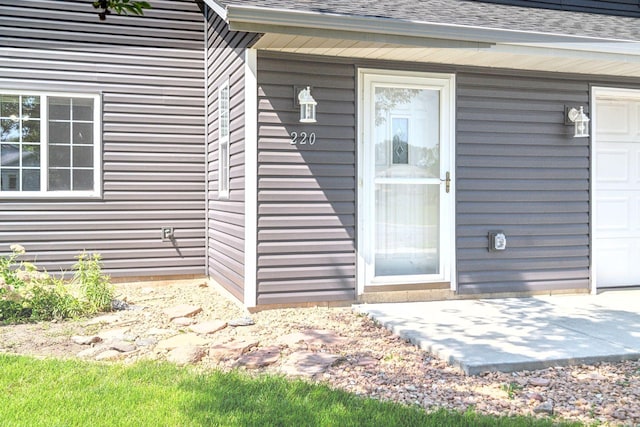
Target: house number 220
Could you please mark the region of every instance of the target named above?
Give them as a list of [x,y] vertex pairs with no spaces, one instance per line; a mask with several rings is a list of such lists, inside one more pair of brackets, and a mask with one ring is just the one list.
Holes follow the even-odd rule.
[[316,135],[314,132],[310,133],[304,132],[305,131],[299,133],[294,131],[290,133],[290,144],[294,145],[298,144],[300,145],[304,145],[308,144],[311,145],[315,144],[316,140]]

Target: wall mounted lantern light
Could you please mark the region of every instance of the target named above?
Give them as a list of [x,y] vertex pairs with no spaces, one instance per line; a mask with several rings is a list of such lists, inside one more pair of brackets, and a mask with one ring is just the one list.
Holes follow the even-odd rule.
[[311,90],[309,86],[305,87],[307,88],[301,90],[298,94],[298,101],[300,108],[300,116],[299,123],[316,123],[316,109],[317,103],[311,94]]
[[590,118],[584,113],[582,105],[580,106],[578,111],[576,108],[572,108],[567,111],[567,117],[569,121],[574,123],[574,137],[589,137],[589,124]]

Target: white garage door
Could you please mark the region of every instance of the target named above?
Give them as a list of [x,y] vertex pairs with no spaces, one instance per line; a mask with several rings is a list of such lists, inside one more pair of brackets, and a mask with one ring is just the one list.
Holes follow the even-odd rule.
[[596,269],[596,282],[598,287],[608,287],[640,285],[640,94],[637,98],[619,97],[600,97],[596,99],[595,144],[595,240],[594,245]]

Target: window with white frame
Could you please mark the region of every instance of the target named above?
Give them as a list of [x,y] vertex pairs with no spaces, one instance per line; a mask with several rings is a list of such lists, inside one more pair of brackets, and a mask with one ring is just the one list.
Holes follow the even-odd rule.
[[100,180],[100,128],[99,95],[81,94],[8,92],[0,90],[0,197],[50,196],[99,196]]
[[229,82],[225,81],[219,88],[219,151],[218,149],[219,161],[218,190],[219,199],[229,199],[229,181],[230,169],[229,138],[230,130],[229,126],[230,118]]

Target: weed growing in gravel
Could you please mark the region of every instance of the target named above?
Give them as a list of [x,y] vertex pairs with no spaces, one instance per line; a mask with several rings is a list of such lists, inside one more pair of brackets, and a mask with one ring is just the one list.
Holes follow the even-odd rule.
[[523,387],[519,384],[515,382],[509,382],[511,383],[501,385],[501,389],[506,392],[509,399],[512,400],[516,397],[517,393],[523,389]]
[[[99,255],[88,256],[84,253],[78,257],[78,261],[74,266],[74,281],[70,284],[39,270],[33,263],[18,259],[27,252],[21,245],[11,245],[11,255],[0,257],[0,323],[15,323],[76,317],[110,309],[113,293],[108,277],[102,273]],[[72,290],[74,286],[80,288],[81,296],[76,296]]]

